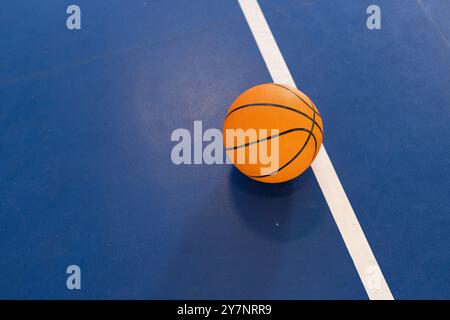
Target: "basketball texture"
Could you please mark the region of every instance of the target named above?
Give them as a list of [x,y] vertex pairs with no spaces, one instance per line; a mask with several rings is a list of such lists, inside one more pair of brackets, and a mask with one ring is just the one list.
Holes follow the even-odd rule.
[[[298,176],[308,168],[316,156],[322,144],[323,132],[322,120],[318,110],[313,103],[306,95],[296,88],[280,84],[269,83],[256,86],[244,92],[237,98],[229,109],[224,121],[223,134],[224,144],[228,157],[241,172],[253,179],[268,183],[278,183],[290,180]],[[245,135],[245,142],[229,132],[260,132],[257,136],[251,134]],[[271,156],[264,158],[263,153]]]

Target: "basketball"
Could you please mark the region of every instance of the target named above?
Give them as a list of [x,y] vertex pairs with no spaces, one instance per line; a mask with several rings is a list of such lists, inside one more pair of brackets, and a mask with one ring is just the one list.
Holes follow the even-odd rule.
[[223,131],[223,140],[228,159],[244,174],[253,179],[267,183],[279,183],[291,180],[298,176],[309,167],[317,155],[321,146],[323,137],[323,129],[322,120],[318,110],[311,100],[298,89],[282,84],[269,83],[255,86],[241,94],[233,103],[225,116]]

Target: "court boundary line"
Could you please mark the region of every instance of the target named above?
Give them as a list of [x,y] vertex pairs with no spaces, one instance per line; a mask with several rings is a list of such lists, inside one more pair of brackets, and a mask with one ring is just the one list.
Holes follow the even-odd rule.
[[[368,296],[372,300],[394,300],[393,296],[351,205],[323,144],[317,156],[312,165],[312,169],[338,228]],[[296,87],[295,83],[257,0],[238,0],[239,4],[270,74],[274,82]]]

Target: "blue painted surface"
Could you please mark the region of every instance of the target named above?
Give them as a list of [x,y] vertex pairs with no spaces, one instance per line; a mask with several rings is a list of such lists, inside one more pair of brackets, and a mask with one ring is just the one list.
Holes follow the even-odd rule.
[[[221,127],[228,106],[244,89],[271,80],[237,3],[232,1],[154,2],[79,2],[82,12],[82,31],[65,30],[65,3],[44,1],[39,4],[12,1],[3,3],[0,47],[3,52],[0,79],[1,114],[0,211],[0,297],[6,298],[357,298],[367,297],[311,170],[294,182],[280,186],[269,186],[250,181],[230,166],[220,165],[175,166],[170,159],[172,131],[177,128],[192,128],[194,120],[203,120],[205,127]],[[78,264],[82,271],[82,291],[66,290],[66,266]]]
[[366,28],[364,16],[367,6],[374,1],[348,1],[332,2],[326,1],[280,2],[260,1],[269,24],[298,85],[311,96],[322,112],[328,134],[324,143],[394,295],[400,299],[423,298],[448,299],[450,295],[450,198],[449,194],[450,186],[450,48],[448,44],[450,7],[446,1],[422,1],[425,11],[414,1],[376,1],[382,11],[382,30],[371,31]]
[[[292,182],[277,186],[260,184],[245,178],[229,165],[176,166],[170,162],[171,132],[177,128],[192,128],[194,120],[203,120],[204,127],[220,127],[228,106],[244,89],[271,80],[239,7],[235,1],[110,1],[106,2],[78,1],[82,11],[82,31],[67,31],[65,8],[73,2],[49,1],[2,1],[0,8],[0,212],[0,298],[263,298],[286,299],[345,298],[367,299],[364,290],[311,170]],[[448,123],[450,65],[448,48],[417,5],[405,9],[399,1],[381,3],[383,10],[383,32],[371,32],[365,28],[365,2],[346,1],[345,5],[331,6],[325,1],[260,1],[295,79],[319,106],[326,128],[325,144],[395,296],[404,298],[449,297],[449,160]],[[65,268],[72,263],[82,268],[82,291],[67,291]],[[429,6],[431,14],[440,8]],[[438,19],[444,31],[446,21]]]

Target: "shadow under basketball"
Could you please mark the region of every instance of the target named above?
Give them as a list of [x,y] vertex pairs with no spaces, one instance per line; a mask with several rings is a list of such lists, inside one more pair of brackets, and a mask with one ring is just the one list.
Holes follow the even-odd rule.
[[235,168],[230,171],[231,187],[231,193],[233,207],[247,226],[254,232],[263,237],[277,241],[290,241],[299,239],[305,236],[317,225],[320,215],[314,214],[315,206],[320,206],[320,204],[315,204],[316,197],[311,194],[318,188],[310,186],[317,183],[311,169],[309,169],[296,179],[284,183],[276,184],[271,184],[263,183],[250,179]]

